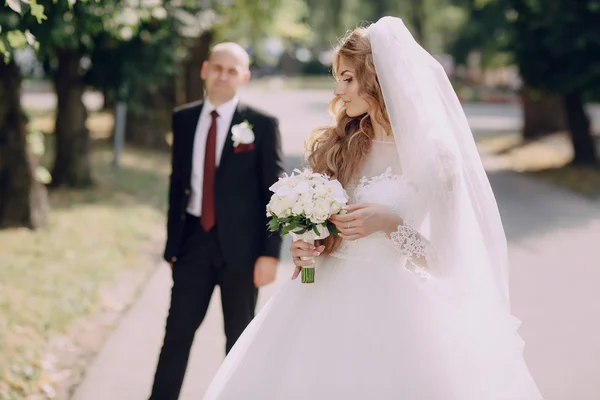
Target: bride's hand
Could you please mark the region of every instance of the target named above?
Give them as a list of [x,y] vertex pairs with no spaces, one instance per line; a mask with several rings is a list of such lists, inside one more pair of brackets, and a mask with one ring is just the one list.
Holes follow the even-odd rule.
[[388,234],[397,230],[398,225],[402,224],[402,219],[392,210],[382,205],[366,203],[359,203],[350,205],[345,207],[346,213],[335,215],[329,219],[333,222],[340,233],[340,237],[346,240],[356,240],[367,236],[378,231],[382,231]]
[[291,242],[290,251],[293,257],[293,262],[296,267],[292,277],[292,280],[297,278],[301,271],[302,267],[308,267],[314,264],[314,260],[302,260],[301,257],[315,257],[320,255],[324,251],[325,247],[324,245],[315,246],[300,240]]

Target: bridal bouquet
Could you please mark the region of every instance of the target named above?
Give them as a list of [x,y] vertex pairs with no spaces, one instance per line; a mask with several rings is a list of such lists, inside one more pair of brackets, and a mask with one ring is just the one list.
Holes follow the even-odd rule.
[[[340,213],[348,201],[348,196],[338,180],[330,180],[327,175],[315,173],[308,169],[301,171],[297,169],[290,175],[285,175],[269,188],[273,194],[267,206],[268,230],[272,232],[279,231],[282,236],[291,233],[293,240],[302,240],[308,243],[314,244],[315,240],[323,239],[332,234],[336,235],[339,233],[332,222],[328,221],[331,216]],[[301,283],[313,283],[315,272],[314,267],[302,267]],[[314,257],[303,257],[304,261]]]

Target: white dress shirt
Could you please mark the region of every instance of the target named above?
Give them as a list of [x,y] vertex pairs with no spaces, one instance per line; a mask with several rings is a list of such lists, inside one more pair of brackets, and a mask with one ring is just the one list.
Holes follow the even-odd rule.
[[212,122],[211,112],[216,109],[218,116],[216,122],[217,126],[216,149],[216,166],[220,165],[219,164],[224,146],[235,111],[239,102],[239,98],[236,97],[216,108],[207,98],[204,102],[200,116],[197,124],[194,141],[191,180],[191,191],[190,198],[187,209],[187,213],[200,217],[201,211],[204,168],[204,162],[207,136]]

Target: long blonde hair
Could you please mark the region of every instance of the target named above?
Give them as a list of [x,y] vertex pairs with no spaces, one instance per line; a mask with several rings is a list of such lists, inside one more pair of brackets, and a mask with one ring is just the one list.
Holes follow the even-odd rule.
[[[341,57],[352,64],[355,69],[355,77],[360,86],[360,93],[368,103],[370,112],[357,117],[349,117],[343,109],[341,98],[336,95],[329,104],[329,112],[335,116],[336,124],[331,126],[317,128],[310,135],[307,142],[307,159],[310,167],[313,171],[326,174],[340,181],[345,188],[357,177],[361,165],[371,149],[371,145],[375,135],[372,118],[388,132],[392,132],[381,89],[376,73],[366,28],[358,27],[341,39],[333,60],[332,72],[335,79],[339,79],[337,72]],[[322,242],[326,247],[325,254],[329,253],[339,246],[341,239],[335,236],[330,236]]]

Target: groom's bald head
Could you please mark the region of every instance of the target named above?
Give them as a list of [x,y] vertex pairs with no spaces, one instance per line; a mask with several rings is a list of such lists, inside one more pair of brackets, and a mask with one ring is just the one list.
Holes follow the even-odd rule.
[[204,81],[206,93],[210,101],[217,107],[235,97],[239,88],[249,81],[250,75],[249,67],[250,61],[248,53],[239,44],[231,42],[224,42],[214,46],[211,51],[208,60],[203,63],[201,73],[201,77]]
[[209,57],[209,61],[214,56],[220,53],[226,53],[238,59],[240,66],[244,67],[247,71],[249,69],[250,59],[248,54],[244,48],[238,44],[233,42],[225,42],[217,44],[213,47],[210,53]]

